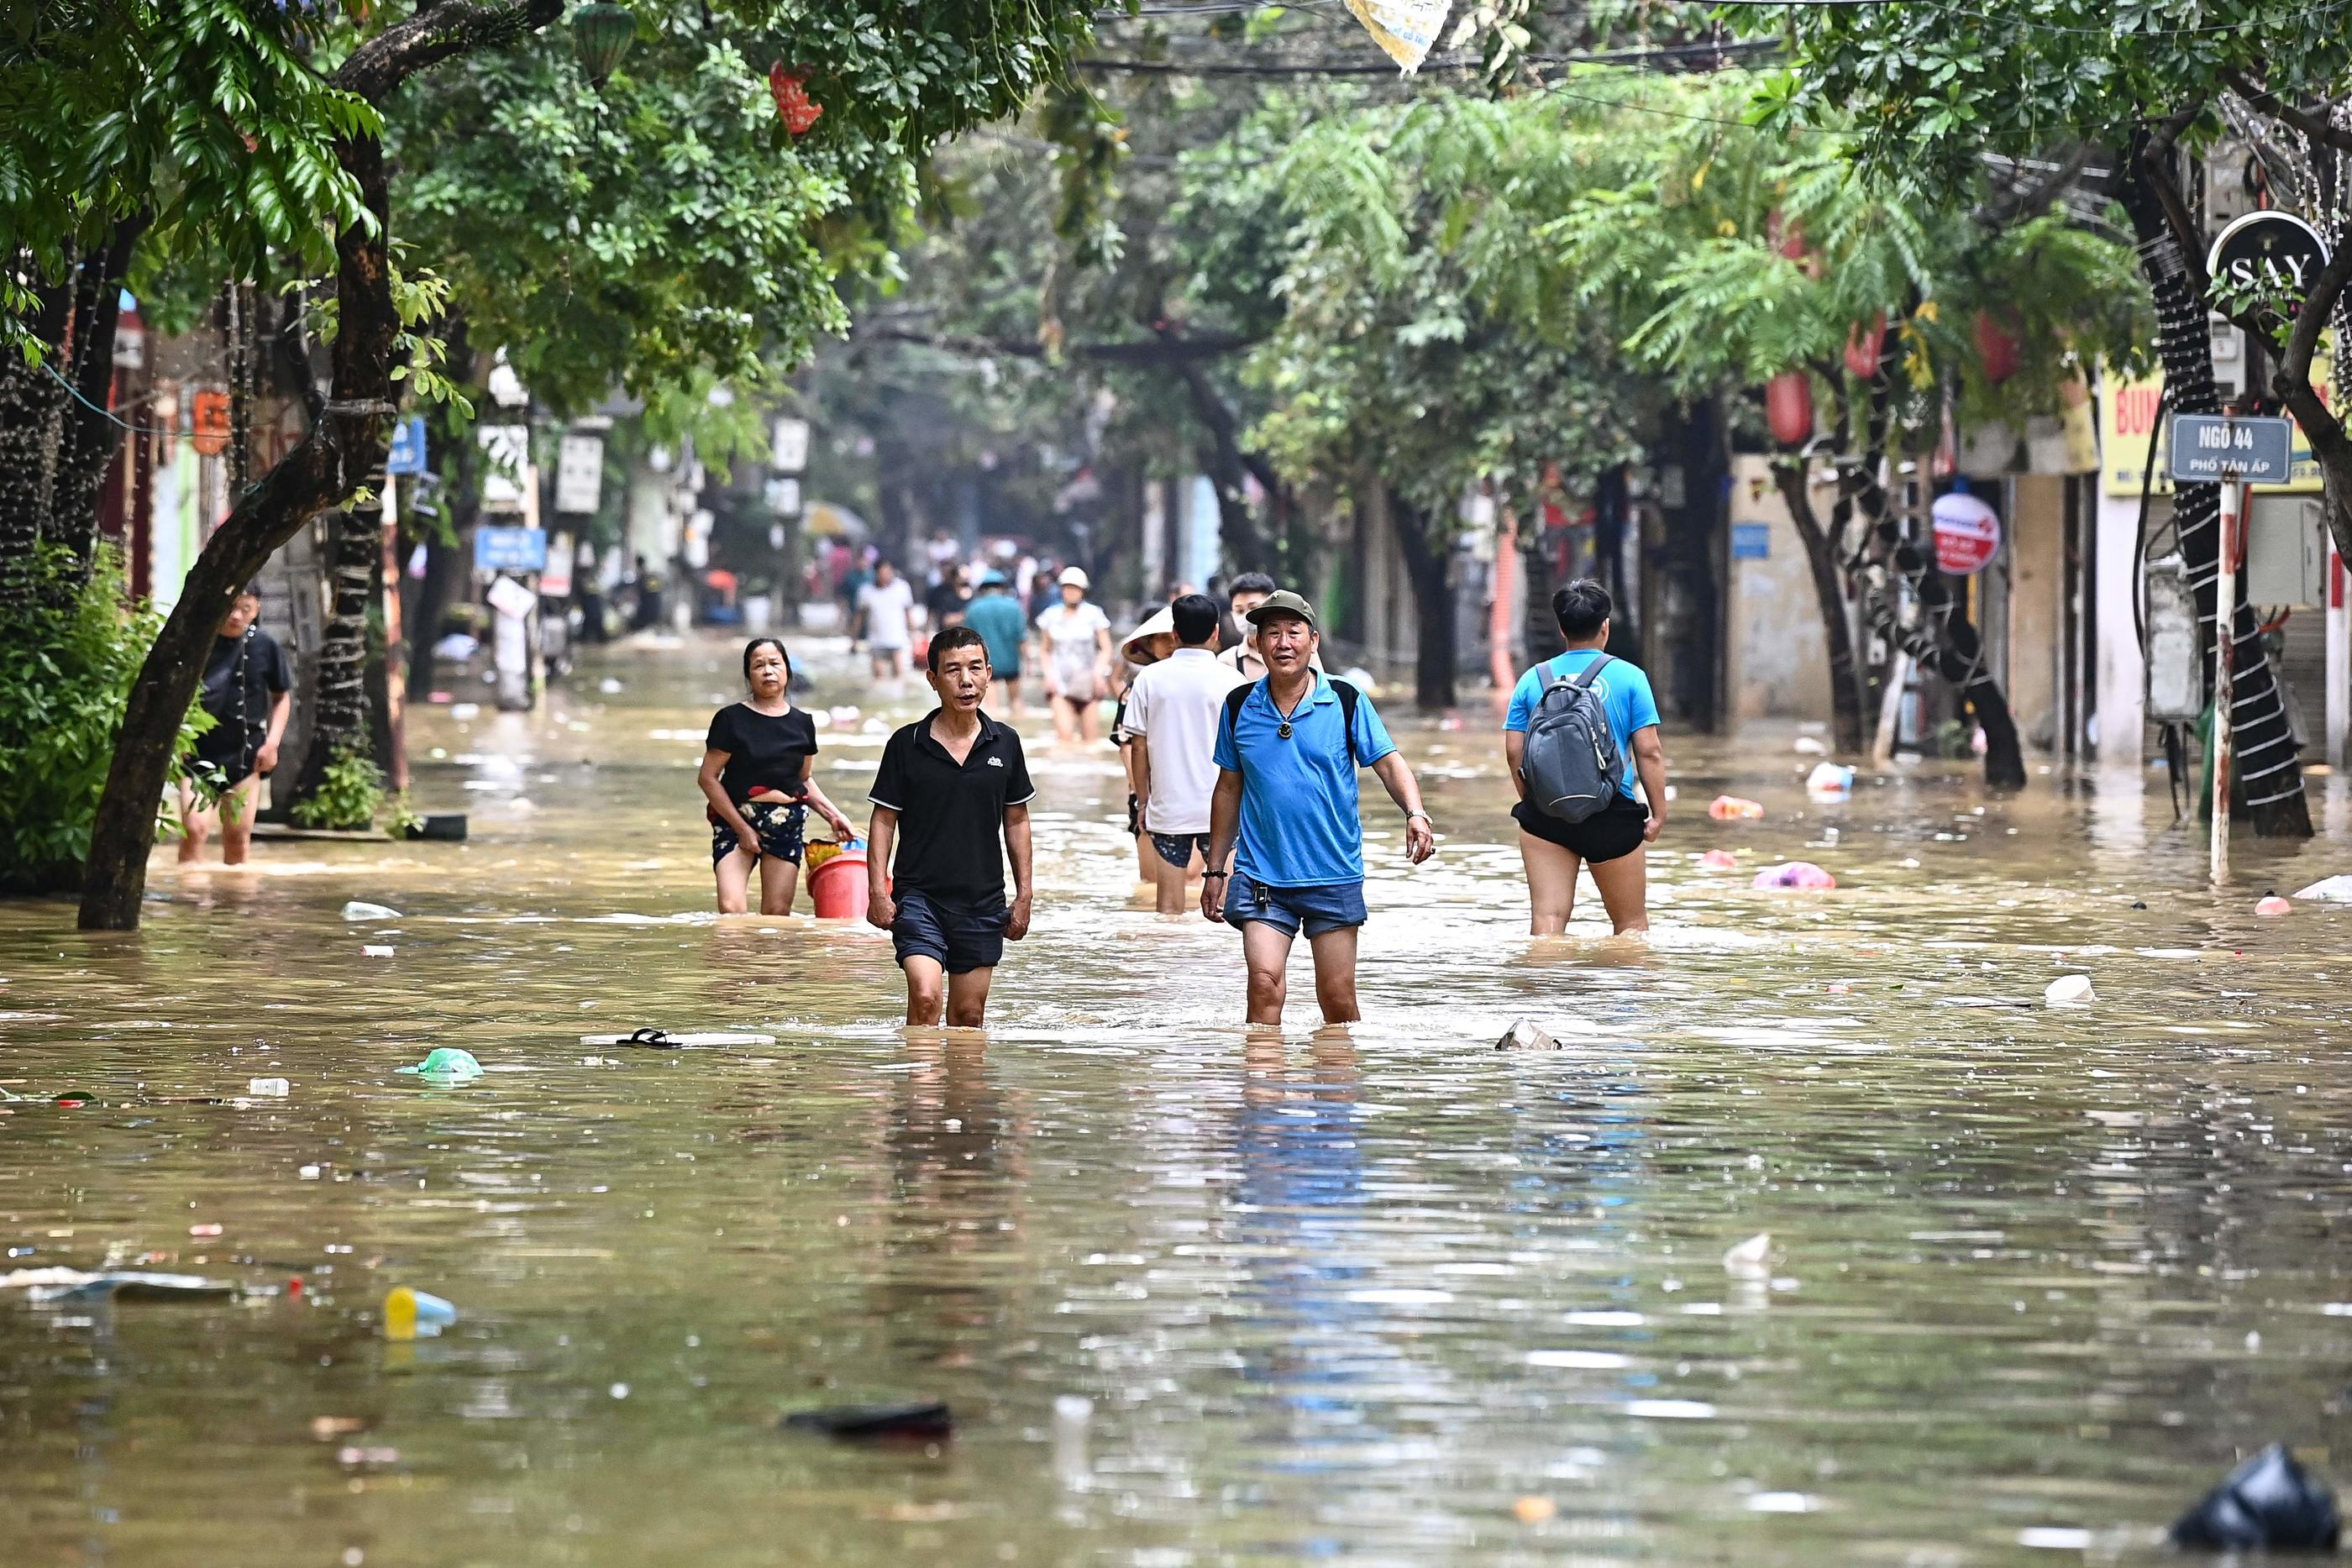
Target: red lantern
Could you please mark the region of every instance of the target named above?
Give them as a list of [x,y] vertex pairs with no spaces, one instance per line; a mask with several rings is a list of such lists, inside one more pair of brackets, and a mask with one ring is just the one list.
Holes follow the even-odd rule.
[[779,114],[790,134],[797,139],[813,128],[824,112],[823,106],[811,99],[805,90],[806,77],[800,72],[788,69],[782,61],[778,60],[772,65],[769,74],[770,86]]
[[1866,327],[1859,322],[1853,328],[1843,351],[1843,362],[1849,372],[1859,380],[1871,381],[1878,375],[1882,361],[1886,318],[1883,310],[1876,313],[1872,323]]
[[[1973,324],[1974,336],[1985,378],[1990,384],[1998,385],[2015,375],[2021,367],[2021,344],[2011,325],[1990,309],[1978,312]],[[2015,319],[2014,312],[2003,311],[2012,322]]]
[[1790,371],[1772,377],[1766,385],[1766,410],[1768,424],[1773,439],[1783,446],[1797,446],[1813,434],[1814,413],[1809,376],[1802,371]]

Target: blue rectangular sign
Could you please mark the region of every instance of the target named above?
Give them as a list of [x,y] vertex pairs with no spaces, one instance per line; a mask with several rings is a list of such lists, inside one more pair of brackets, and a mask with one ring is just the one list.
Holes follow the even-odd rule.
[[415,476],[425,472],[427,453],[425,419],[422,415],[415,415],[394,425],[386,465],[386,473],[393,476]]
[[475,566],[482,572],[507,571],[538,572],[545,569],[548,552],[546,530],[535,528],[484,525],[477,528],[475,538]]
[[2291,474],[2293,423],[2286,418],[2178,414],[2172,416],[2168,443],[2168,476],[2176,484],[2221,482],[2226,480],[2274,484],[2287,482]]
[[1769,559],[1769,525],[1759,522],[1734,522],[1731,526],[1731,556],[1734,560]]

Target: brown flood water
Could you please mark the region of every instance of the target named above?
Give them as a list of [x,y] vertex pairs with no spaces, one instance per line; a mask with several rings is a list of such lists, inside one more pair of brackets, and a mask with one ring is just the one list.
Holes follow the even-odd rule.
[[[2284,1437],[2328,1473],[2352,1475],[2346,1381],[2352,1343],[2352,1088],[2343,1072],[2352,908],[2256,920],[2253,897],[2352,868],[2342,779],[2314,780],[2330,835],[2283,860],[2242,847],[2242,885],[2217,902],[2162,796],[2042,778],[2013,802],[1934,767],[1867,777],[1849,804],[1809,805],[1787,740],[1734,749],[1676,738],[1679,804],[1653,866],[1654,937],[1530,945],[1492,733],[1400,725],[1444,837],[1435,863],[1407,869],[1396,812],[1371,789],[1363,1026],[1316,1037],[1302,969],[1286,1040],[1244,1039],[1237,938],[1139,908],[1111,755],[1056,751],[1025,721],[1041,789],[1036,929],[1001,968],[986,1039],[906,1039],[887,937],[864,928],[713,921],[694,764],[709,709],[732,695],[730,644],[594,660],[536,716],[417,719],[420,798],[475,813],[468,845],[264,844],[257,871],[183,875],[159,857],[142,933],[84,938],[62,904],[0,906],[0,1080],[25,1095],[86,1090],[101,1103],[0,1116],[0,1237],[12,1269],[169,1252],[178,1269],[303,1291],[231,1303],[42,1307],[0,1291],[0,1559],[12,1565],[973,1563],[1979,1563],[2164,1560],[2152,1535],[2242,1452]],[[776,1429],[793,1407],[924,1395],[952,1403],[960,1433],[937,1450],[844,1447]],[[772,1031],[775,1048],[654,1053],[583,1048],[580,1034],[646,1025]],[[383,1291],[406,1282],[451,1299],[463,1315],[441,1339],[388,1345],[376,1322]],[[828,730],[824,779],[855,816],[881,737]],[[1787,855],[1826,864],[1843,885],[1824,896],[1750,893],[1753,870]],[[440,1044],[473,1051],[490,1071],[462,1089],[394,1074]],[[2046,1010],[2043,986],[2078,968],[2095,977],[2095,1009]],[[1704,803],[1725,788],[1767,803],[1763,823],[1711,823]],[[834,652],[814,704],[872,703]],[[1493,1046],[1523,1016],[1564,1041],[1540,1055]],[[1769,1268],[1735,1274],[1721,1255],[1758,1231],[1772,1236]],[[398,921],[345,923],[350,898],[395,905]],[[1716,846],[1740,852],[1737,873],[1696,867]]]

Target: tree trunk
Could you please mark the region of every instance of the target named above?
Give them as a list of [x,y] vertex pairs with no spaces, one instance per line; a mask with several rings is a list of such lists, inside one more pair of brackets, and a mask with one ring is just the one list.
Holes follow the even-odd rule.
[[137,240],[149,225],[144,213],[118,220],[104,246],[82,258],[73,287],[71,345],[58,371],[73,383],[73,394],[62,395],[55,483],[43,528],[45,541],[66,549],[70,588],[87,580],[95,558],[99,531],[98,505],[105,477],[122,444],[123,426],[106,412],[110,400],[122,286]]
[[340,329],[333,349],[332,399],[316,411],[303,441],[238,503],[200,552],[169,618],[132,685],[95,821],[79,920],[82,929],[136,929],[157,810],[175,753],[177,737],[218,625],[239,589],[306,522],[349,496],[365,476],[383,464],[397,386],[392,376],[399,322],[393,302],[385,237],[389,230],[388,182],[380,141],[360,136],[338,143],[339,159],[358,185],[370,221],[349,227],[337,237]]
[[[381,530],[362,515],[345,509],[331,514],[323,560],[331,609],[321,642],[310,743],[290,797],[296,805],[308,800],[322,787],[327,768],[341,755],[371,753],[371,711],[367,685],[369,592],[381,558]],[[363,823],[331,822],[322,825],[338,828],[362,827]]]
[[1221,542],[1225,555],[1236,571],[1274,571],[1276,566],[1272,547],[1247,507],[1244,480],[1255,472],[1270,497],[1278,492],[1277,476],[1244,453],[1239,442],[1239,419],[1199,363],[1187,360],[1177,366],[1196,417],[1207,439],[1199,455],[1219,501]]
[[1801,458],[1787,456],[1775,461],[1773,473],[1805,550],[1827,648],[1832,706],[1833,741],[1838,752],[1857,756],[1866,747],[1864,685],[1855,650],[1853,622],[1832,538],[1822,528],[1809,494],[1807,464]]
[[[2313,831],[2300,764],[2284,700],[2264,652],[2242,572],[2229,622],[2233,652],[2232,765],[2257,836],[2309,838]],[[2213,374],[2208,312],[2192,287],[2190,268],[2151,182],[2166,175],[2147,169],[2136,147],[2118,193],[2140,242],[2138,254],[2157,307],[2159,354],[2174,413],[2211,414],[2221,411]],[[2221,622],[2218,598],[2220,504],[2218,486],[2191,484],[2176,486],[2173,516],[2187,574],[2198,604],[2209,692]]]
[[1872,618],[1874,630],[1909,653],[1920,667],[1938,674],[1957,690],[1986,736],[1985,776],[1988,785],[2000,789],[2021,789],[2028,780],[2020,739],[2004,692],[1985,666],[1981,640],[1948,580],[1928,558],[1906,538],[1887,509],[1888,497],[1875,477],[1874,462],[1849,471],[1845,478],[1847,496],[1865,518],[1887,564],[1908,583],[1924,614],[1915,625],[1906,627],[1896,620],[1891,597],[1877,595]]
[[[461,426],[441,410],[431,419],[434,449],[444,454],[442,474],[448,514],[446,530],[429,528],[424,538],[427,551],[426,573],[419,591],[416,614],[407,632],[413,643],[408,689],[418,700],[428,700],[438,683],[435,645],[441,636],[445,615],[468,570],[467,551],[480,513],[480,452],[467,426]],[[471,355],[462,348],[465,329],[462,317],[452,317],[452,365],[471,366]]]
[[1451,708],[1455,701],[1456,609],[1450,540],[1432,538],[1428,518],[1392,490],[1388,497],[1391,526],[1414,597],[1417,628],[1415,680],[1417,706],[1431,711]]
[[1523,531],[1524,547],[1522,551],[1526,587],[1522,630],[1529,667],[1558,655],[1567,647],[1550,602],[1557,585],[1554,580],[1553,559],[1543,522],[1543,505],[1539,497],[1530,511],[1528,524]]
[[16,351],[0,352],[0,612],[30,606],[41,586],[40,549],[46,538],[62,435],[66,389],[53,371],[67,344],[71,299],[71,288],[63,284],[37,289],[37,307],[28,324],[31,332],[46,348],[45,366],[30,365]]

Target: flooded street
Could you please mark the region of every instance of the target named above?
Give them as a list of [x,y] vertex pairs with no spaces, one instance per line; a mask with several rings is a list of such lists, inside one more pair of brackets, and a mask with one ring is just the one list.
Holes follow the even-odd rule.
[[[2202,832],[2172,830],[2161,785],[2105,795],[2051,775],[2009,802],[1935,765],[1865,775],[1850,803],[1810,804],[1789,742],[1668,740],[1680,798],[1653,860],[1649,944],[1610,941],[1588,882],[1569,940],[1531,945],[1493,726],[1397,723],[1441,833],[1437,860],[1408,869],[1399,816],[1369,780],[1362,1026],[1317,1035],[1301,946],[1286,1040],[1244,1037],[1239,938],[1197,919],[1164,925],[1139,895],[1114,754],[1053,747],[1042,717],[1023,720],[1038,788],[1036,925],[998,972],[987,1038],[905,1038],[888,937],[866,926],[714,918],[696,765],[710,709],[735,698],[734,643],[593,657],[533,716],[417,711],[408,737],[424,808],[472,811],[467,845],[265,841],[250,872],[153,870],[143,931],[79,935],[68,904],[0,904],[0,1082],[23,1096],[91,1095],[0,1116],[0,1232],[13,1269],[132,1260],[278,1291],[233,1303],[36,1306],[0,1291],[0,1534],[13,1564],[1191,1563],[1342,1557],[1370,1563],[1941,1563],[2164,1560],[2154,1535],[2243,1452],[2286,1438],[2323,1474],[2350,1475],[2352,1088],[2344,1072],[2352,909],[2311,904],[2258,921],[2253,899],[2352,869],[2343,778],[2312,780],[2321,837],[2284,855],[2240,840],[2237,888],[2206,892]],[[959,1431],[937,1448],[837,1445],[777,1427],[795,1407],[942,1397]],[[651,1052],[579,1043],[640,1026],[773,1032],[773,1048]],[[829,727],[819,777],[857,820],[884,735]],[[442,1338],[387,1344],[379,1308],[399,1283],[447,1297],[462,1315]],[[489,1071],[461,1088],[395,1074],[438,1045],[472,1051]],[[1842,883],[1825,895],[1750,892],[1756,869],[1811,859]],[[886,707],[814,643],[814,706]],[[1705,802],[1725,789],[1765,802],[1761,823],[1710,822]],[[2044,986],[2088,973],[2095,1007],[2044,1009]],[[1557,1052],[1495,1048],[1522,1017],[1559,1037]],[[1763,1231],[1768,1260],[1727,1268],[1725,1249]],[[346,923],[351,898],[398,908],[394,921]]]

